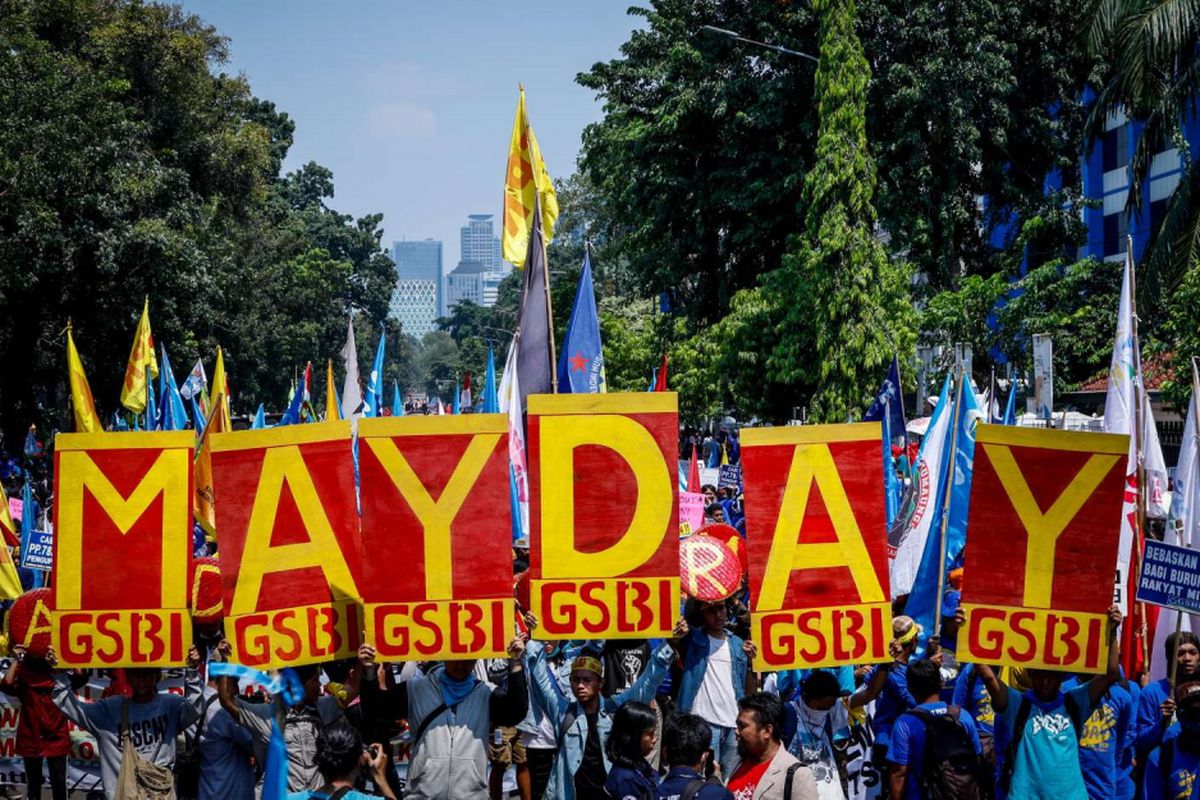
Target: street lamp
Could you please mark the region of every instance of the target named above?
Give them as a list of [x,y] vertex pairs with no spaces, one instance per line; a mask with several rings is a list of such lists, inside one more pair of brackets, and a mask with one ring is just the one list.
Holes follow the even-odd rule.
[[792,56],[806,59],[815,63],[819,63],[819,59],[809,54],[775,45],[747,38],[733,31],[709,25],[703,25],[699,30],[733,39],[740,42],[750,44]]

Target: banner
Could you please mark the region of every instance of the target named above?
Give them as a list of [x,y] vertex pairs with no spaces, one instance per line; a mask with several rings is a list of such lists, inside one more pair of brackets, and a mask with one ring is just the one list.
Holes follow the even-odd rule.
[[685,492],[681,491],[678,496],[679,502],[680,535],[685,536],[689,535],[703,526],[706,506],[705,497],[702,493]]
[[666,392],[617,394],[532,395],[527,399],[531,487],[531,606],[540,623],[539,638],[554,640],[578,638],[644,638],[670,635],[679,609],[678,510],[676,498],[678,433],[677,394]]
[[966,614],[965,628],[959,635],[962,661],[1091,673],[1103,670],[1107,657],[1106,614],[1112,603],[1112,583],[1123,498],[1128,436],[1058,431],[982,424],[978,425],[969,520],[970,540],[965,552],[962,604]]
[[1136,597],[1137,601],[1170,608],[1194,614],[1200,613],[1200,551],[1147,538],[1143,552],[1140,578],[1138,583]]
[[741,465],[724,464],[719,466],[719,473],[717,488],[729,488],[741,490],[743,481]]
[[20,557],[20,567],[45,571],[51,571],[53,566],[53,533],[49,531],[31,531],[28,542],[22,542]]
[[1032,339],[1033,373],[1034,394],[1036,414],[1039,419],[1051,419],[1053,411],[1053,352],[1052,337],[1048,334],[1033,334]]
[[[359,611],[361,556],[349,420],[212,434],[212,457],[225,611],[225,630],[237,662],[260,670],[353,657],[362,641]],[[399,573],[408,567],[406,563],[390,565]]]
[[882,445],[880,423],[748,429],[742,433],[742,461],[746,480],[747,534],[750,559],[750,585],[752,600],[751,637],[758,645],[755,670],[778,670],[885,661],[892,632],[888,580],[887,537],[880,452]]
[[187,598],[189,560],[192,552],[191,483],[194,433],[184,432],[61,434],[56,438],[54,480],[55,558],[53,568],[54,594],[51,639],[62,667],[160,667],[184,664],[192,640]]
[[511,523],[505,512],[509,507],[508,417],[501,414],[475,414],[455,416],[408,416],[358,421],[364,565],[361,584],[367,641],[373,644],[381,660],[429,660],[503,657],[513,633],[514,612]]

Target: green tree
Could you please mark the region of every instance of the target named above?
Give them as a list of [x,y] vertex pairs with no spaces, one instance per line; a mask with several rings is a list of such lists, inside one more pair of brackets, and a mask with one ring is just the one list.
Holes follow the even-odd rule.
[[890,262],[876,234],[874,209],[875,167],[867,146],[865,112],[870,70],[854,26],[856,15],[854,0],[816,0],[813,9],[820,14],[819,63],[815,76],[819,119],[815,164],[804,183],[805,229],[780,270],[767,276],[766,286],[784,300],[782,324],[775,330],[777,341],[767,365],[783,382],[814,382],[812,414],[819,421],[839,422],[861,414],[894,352],[907,352],[913,340],[906,269]]

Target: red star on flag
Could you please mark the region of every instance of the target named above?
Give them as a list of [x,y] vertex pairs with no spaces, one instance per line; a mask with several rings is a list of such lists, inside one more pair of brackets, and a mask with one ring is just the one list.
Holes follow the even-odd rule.
[[571,369],[574,372],[582,372],[586,370],[590,362],[590,359],[583,356],[582,353],[577,351],[576,355],[570,359]]

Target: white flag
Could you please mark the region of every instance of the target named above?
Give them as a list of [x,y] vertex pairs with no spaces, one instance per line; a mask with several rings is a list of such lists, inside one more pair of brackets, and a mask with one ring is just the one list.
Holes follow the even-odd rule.
[[[1109,373],[1104,418],[1104,430],[1109,433],[1134,434],[1135,398],[1138,394],[1137,353],[1133,334],[1132,261],[1127,255],[1119,303],[1117,325]],[[1133,522],[1137,515],[1137,436],[1131,436],[1126,472],[1126,481],[1116,568],[1115,602],[1123,609],[1127,609],[1130,560],[1135,536]]]
[[893,598],[909,594],[918,572],[932,524],[942,499],[946,442],[951,426],[955,399],[951,391],[951,381],[947,376],[938,402],[922,441],[920,453],[913,470],[914,491],[918,493],[913,512],[906,523],[900,540],[895,545],[895,553],[890,572],[891,593]]
[[511,475],[515,483],[520,516],[519,522],[521,535],[529,535],[529,490],[523,418],[523,412],[517,366],[518,354],[518,335],[510,345],[498,393],[501,413],[507,413],[509,420],[509,452]]
[[207,387],[207,381],[202,361],[198,359],[188,376],[180,387],[179,391],[181,396],[185,399],[190,399],[194,396],[198,397],[202,396]]
[[348,322],[348,334],[346,344],[341,352],[345,365],[345,375],[341,399],[341,409],[343,419],[351,419],[360,413],[363,401],[359,377],[356,346],[353,325],[353,314]]

